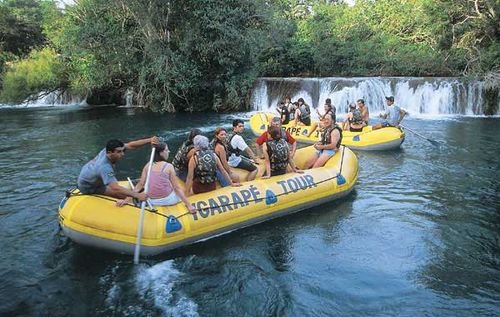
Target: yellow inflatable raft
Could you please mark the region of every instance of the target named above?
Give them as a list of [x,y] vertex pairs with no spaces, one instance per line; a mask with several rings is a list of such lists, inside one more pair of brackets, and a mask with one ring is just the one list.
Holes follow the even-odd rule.
[[[400,147],[405,138],[405,133],[398,128],[393,127],[389,127],[376,130],[372,130],[372,126],[367,126],[360,132],[343,131],[343,135],[342,144],[354,150],[390,150]],[[320,135],[319,126],[310,137],[308,136],[312,126],[304,126],[298,125],[294,128],[294,120],[288,124],[283,126],[299,142],[312,144],[318,142]],[[250,119],[250,127],[252,131],[256,136],[260,136],[267,129],[269,120],[277,115],[269,113],[255,113]]]
[[[358,175],[358,162],[354,153],[345,146],[328,161],[325,167],[307,170],[302,174],[294,173],[246,182],[240,187],[231,187],[219,188],[212,192],[189,196],[190,201],[197,209],[197,214],[190,214],[182,203],[173,206],[157,207],[157,210],[147,210],[145,214],[141,247],[141,255],[153,255],[261,222],[312,207],[345,196],[352,190]],[[130,205],[119,208],[115,206],[115,200],[109,197],[93,195],[82,195],[76,190],[71,190],[59,205],[59,221],[64,233],[76,243],[109,250],[121,253],[133,254],[136,240],[140,212],[140,208]],[[308,157],[314,153],[313,146],[297,150],[295,161],[298,167],[303,166]],[[263,175],[264,167],[263,161],[259,166],[259,176]],[[239,175],[244,176],[245,172],[238,170]]]

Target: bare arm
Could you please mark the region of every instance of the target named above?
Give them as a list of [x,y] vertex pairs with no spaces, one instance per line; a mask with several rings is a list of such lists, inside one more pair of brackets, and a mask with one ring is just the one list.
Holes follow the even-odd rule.
[[226,152],[221,144],[217,144],[215,148],[215,152],[218,156],[220,159],[221,163],[226,171],[229,173],[230,171],[230,167],[228,164],[227,158],[226,156]]
[[247,155],[255,161],[257,161],[257,157],[254,154],[251,148],[247,146],[246,150],[245,148],[245,153],[247,153]]
[[265,164],[266,171],[264,176],[262,176],[262,179],[266,179],[270,177],[271,175],[271,171],[270,160],[267,149],[267,145],[263,144],[263,152],[264,156]]
[[127,149],[132,150],[139,148],[147,144],[157,144],[159,143],[159,139],[155,136],[154,137],[148,138],[132,141],[126,143],[125,146]]
[[188,172],[186,180],[186,184],[185,191],[186,196],[189,196],[191,192],[193,181],[195,164],[195,160],[194,157],[191,157],[188,164]]
[[263,145],[258,145],[260,144],[256,143],[256,148],[257,156],[261,158],[264,158],[263,151]]
[[290,158],[291,160],[295,155],[297,147],[297,141],[292,144],[291,143]]
[[223,175],[226,179],[227,181],[233,185],[235,185],[238,183],[233,183],[231,178],[227,171],[225,170],[220,160],[217,156],[215,156],[217,167],[219,170]]
[[120,186],[117,182],[114,182],[107,185],[110,189],[121,194],[125,196],[129,196],[135,198],[136,198],[142,201],[146,199],[147,199],[147,195],[144,193],[138,193],[124,187]]

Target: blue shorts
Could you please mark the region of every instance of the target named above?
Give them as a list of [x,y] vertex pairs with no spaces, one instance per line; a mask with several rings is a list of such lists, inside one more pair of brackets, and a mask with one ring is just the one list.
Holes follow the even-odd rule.
[[333,156],[336,152],[335,150],[331,149],[327,149],[323,150],[316,150],[316,156],[318,156],[318,157],[323,154],[330,155],[328,156]]
[[216,171],[216,176],[219,182],[222,187],[226,187],[230,185],[231,185],[224,176],[222,172],[218,169]]
[[187,171],[180,171],[176,169],[175,170],[176,174],[178,178],[185,182],[186,182],[187,176]]
[[382,127],[393,127],[395,126],[386,121],[384,121],[381,123]]

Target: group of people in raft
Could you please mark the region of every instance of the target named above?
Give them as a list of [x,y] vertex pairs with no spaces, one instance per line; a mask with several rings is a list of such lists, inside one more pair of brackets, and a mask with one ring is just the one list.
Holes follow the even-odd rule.
[[[97,194],[118,198],[116,205],[120,207],[132,202],[133,198],[143,201],[148,200],[151,205],[174,205],[182,201],[190,212],[196,212],[187,197],[191,195],[216,190],[216,180],[223,186],[241,186],[239,176],[230,168],[238,168],[248,171],[246,182],[254,180],[257,174],[258,158],[264,159],[266,172],[261,178],[265,179],[290,172],[303,173],[294,164],[293,159],[297,146],[295,139],[281,127],[291,120],[289,108],[290,98],[287,97],[278,107],[279,116],[272,119],[267,130],[256,141],[256,155],[243,139],[244,123],[240,118],[232,121],[232,130],[229,134],[225,128],[217,128],[211,141],[197,129],[192,129],[187,139],[178,150],[171,164],[167,162],[170,151],[167,144],[154,137],[124,143],[118,139],[110,140],[95,158],[84,165],[78,177],[78,188],[82,194]],[[126,150],[136,149],[150,143],[155,149],[147,194],[143,191],[149,167],[149,162],[144,166],[139,183],[132,189],[121,186],[116,178],[113,164],[123,158]],[[325,103],[325,114],[319,113],[322,132],[319,142],[314,144],[315,152],[306,162],[305,169],[321,167],[338,151],[342,140],[342,130],[335,122],[335,109],[328,98]],[[359,125],[368,123],[368,110],[361,98],[358,102],[358,108],[354,108],[344,125],[348,123],[347,129],[359,129]],[[394,97],[387,97],[388,111],[382,116],[387,119],[378,126],[397,126],[406,113],[398,107],[393,112]],[[293,117],[297,123],[311,125],[309,109],[306,115],[304,99],[300,98]],[[360,110],[362,122],[358,121],[358,114],[353,113],[356,109]],[[180,186],[177,177],[185,182],[185,190]]]

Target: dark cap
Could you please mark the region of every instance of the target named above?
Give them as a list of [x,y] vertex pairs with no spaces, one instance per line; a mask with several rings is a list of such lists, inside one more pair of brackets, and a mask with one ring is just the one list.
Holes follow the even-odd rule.
[[394,97],[392,96],[386,96],[385,99],[390,101],[393,102],[394,102]]

